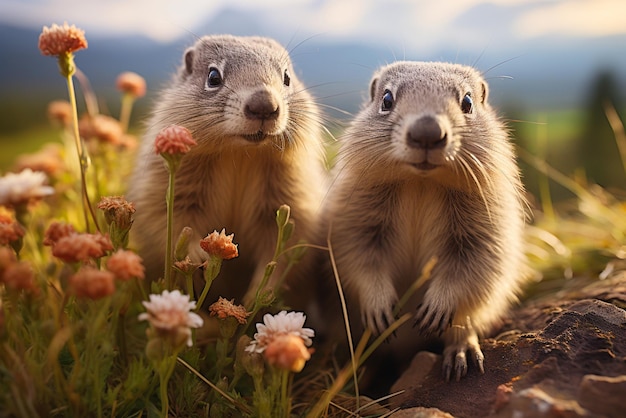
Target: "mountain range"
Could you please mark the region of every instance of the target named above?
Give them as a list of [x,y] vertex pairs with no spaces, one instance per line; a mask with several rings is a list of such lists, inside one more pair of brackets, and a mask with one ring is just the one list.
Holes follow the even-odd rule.
[[[401,47],[384,47],[354,41],[346,42],[334,42],[322,36],[301,40],[277,39],[289,49],[299,76],[323,105],[351,112],[356,111],[366,92],[371,74],[380,65],[399,59],[450,61],[473,65],[485,73],[491,87],[492,101],[497,105],[536,110],[546,110],[554,108],[574,108],[584,105],[592,78],[600,71],[609,71],[614,74],[618,87],[617,97],[626,98],[626,36],[574,41],[553,39],[548,42],[532,42],[510,49],[471,51],[442,50],[421,55],[418,51],[403,51]],[[185,47],[193,43],[196,35],[190,34],[186,38],[164,44],[142,37],[104,37],[88,36],[89,48],[76,53],[76,63],[89,78],[95,90],[105,97],[115,94],[115,79],[122,71],[135,71],[146,78],[151,94],[164,84],[179,65]],[[40,55],[37,44],[40,31],[15,27],[4,24],[0,26],[0,98],[7,100],[17,97],[47,100],[66,97],[65,85],[59,77],[55,59]],[[232,33],[238,35],[262,34],[272,36],[271,30],[263,27],[251,16],[226,10],[202,27],[211,29],[203,33]]]

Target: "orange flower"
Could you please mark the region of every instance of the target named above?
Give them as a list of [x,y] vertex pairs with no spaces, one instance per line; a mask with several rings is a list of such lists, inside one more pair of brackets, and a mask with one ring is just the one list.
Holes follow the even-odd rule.
[[133,222],[132,216],[136,210],[134,204],[125,200],[124,196],[108,196],[100,198],[101,200],[96,207],[104,211],[105,219],[108,224],[115,222],[119,228],[130,228]]
[[109,257],[106,263],[107,269],[113,273],[119,280],[127,281],[133,278],[143,279],[145,277],[144,268],[141,257],[132,251],[124,250],[118,250]]
[[96,139],[103,143],[109,143],[115,145],[121,144],[124,133],[119,121],[109,116],[103,115],[95,115],[94,117],[86,116],[80,119],[79,124],[79,130],[81,137],[88,139]]
[[221,259],[226,260],[238,257],[238,250],[237,245],[232,242],[234,234],[226,235],[224,229],[219,233],[215,231],[209,234],[200,241],[200,246],[207,254]]
[[9,265],[3,272],[1,281],[10,289],[16,290],[18,291],[23,290],[33,294],[39,294],[39,288],[35,280],[35,276],[32,268],[27,262],[16,262]]
[[67,127],[71,124],[72,120],[72,110],[71,105],[68,101],[60,100],[56,100],[58,101],[53,101],[48,104],[47,113],[50,120],[54,122],[59,122],[63,127]]
[[76,273],[69,278],[68,285],[71,293],[80,298],[86,298],[96,300],[110,295],[115,292],[114,277],[113,273],[106,271],[102,271],[90,266],[83,266]]
[[81,49],[87,48],[88,45],[83,30],[76,28],[75,25],[69,26],[66,21],[62,26],[54,24],[49,28],[44,26],[39,38],[39,49],[43,55],[54,56],[58,56],[72,53]]
[[10,247],[0,246],[0,275],[3,275],[5,270],[17,262],[17,258],[15,252]]
[[222,297],[219,297],[217,302],[213,303],[209,308],[211,316],[216,316],[221,319],[225,319],[229,317],[235,318],[240,324],[246,324],[246,319],[250,314],[250,312],[247,312],[244,306],[240,305],[234,305],[234,299],[230,301]]
[[54,246],[60,239],[76,232],[74,228],[71,224],[67,224],[62,222],[55,222],[57,221],[51,223],[45,233],[43,244],[47,246]]
[[12,218],[8,213],[0,212],[0,245],[7,245],[12,242],[17,240],[24,236],[25,231],[23,227]]
[[92,234],[81,234],[73,233],[59,239],[53,247],[52,254],[56,257],[66,262],[74,262],[85,261],[91,258],[99,258],[103,256],[109,251],[114,248],[108,235],[103,235],[98,233]]
[[303,339],[293,334],[280,335],[273,339],[267,346],[263,354],[268,364],[281,369],[299,373],[303,368],[306,362],[310,359],[311,355],[310,351],[306,348]]
[[17,159],[14,167],[15,171],[22,171],[26,169],[43,172],[50,176],[54,176],[61,172],[65,165],[63,158],[61,145],[56,143],[48,143],[38,152],[30,154],[21,154]]
[[157,135],[155,142],[155,150],[157,154],[168,154],[172,155],[177,154],[185,154],[192,148],[190,147],[197,145],[196,141],[193,139],[192,135],[188,129],[177,125],[172,125],[161,130]]
[[124,93],[125,93],[137,98],[145,96],[146,90],[146,84],[145,79],[138,74],[133,72],[123,72],[117,77],[116,83],[117,89]]

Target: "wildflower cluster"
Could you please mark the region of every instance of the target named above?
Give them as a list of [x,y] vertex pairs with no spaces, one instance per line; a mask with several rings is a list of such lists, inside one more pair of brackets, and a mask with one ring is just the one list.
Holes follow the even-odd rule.
[[[115,83],[123,98],[119,118],[100,113],[86,77],[77,70],[73,53],[88,47],[83,30],[67,23],[44,28],[38,41],[41,54],[56,57],[68,87],[69,101],[57,100],[48,105],[48,117],[60,134],[60,142],[45,145],[40,151],[17,157],[13,171],[0,176],[0,336],[4,337],[0,358],[3,370],[0,410],[11,416],[38,416],[38,410],[71,416],[134,416],[160,410],[163,417],[175,410],[179,416],[221,415],[268,416],[289,415],[291,373],[301,371],[312,352],[313,330],[304,327],[305,316],[301,313],[282,311],[276,315],[266,314],[251,339],[253,324],[261,313],[275,309],[275,290],[265,289],[290,233],[289,208],[285,206],[277,211],[278,239],[276,253],[250,306],[237,305],[234,299],[209,300],[209,291],[223,264],[240,255],[232,232],[173,230],[174,178],[185,154],[198,145],[189,130],[176,124],[165,128],[154,139],[154,152],[162,157],[169,171],[169,185],[166,200],[168,215],[164,279],[148,277],[142,259],[134,250],[130,239],[136,207],[123,196],[136,142],[128,130],[133,102],[146,94],[146,83],[140,75],[130,72],[120,74]],[[73,87],[74,75],[80,81],[87,108],[79,118]],[[192,378],[181,365],[193,371],[200,379]],[[202,259],[191,257],[202,250]],[[68,158],[74,152],[78,159]]]

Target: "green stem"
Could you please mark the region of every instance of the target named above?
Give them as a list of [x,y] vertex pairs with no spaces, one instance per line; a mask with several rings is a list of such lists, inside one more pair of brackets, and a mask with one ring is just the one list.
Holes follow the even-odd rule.
[[204,287],[198,300],[196,306],[196,312],[200,311],[201,308],[211,287],[212,283],[218,275],[221,269],[222,259],[213,255],[211,255],[207,261],[204,273],[204,280],[205,282]]
[[189,295],[191,301],[195,300],[194,295],[193,277],[193,273],[185,273],[186,280],[187,292]]
[[281,373],[281,400],[283,415],[286,418],[290,418],[291,408],[291,399],[289,395],[289,391],[291,376],[290,372],[287,370],[283,370]]
[[205,284],[200,296],[198,299],[196,306],[196,312],[200,311],[200,310],[209,291],[211,286],[212,282],[205,282]]
[[159,368],[160,387],[161,407],[161,417],[168,418],[169,402],[167,389],[168,383],[173,372],[176,364],[177,354],[165,358]]
[[80,168],[81,190],[83,205],[83,210],[87,233],[90,230],[89,215],[90,214],[97,229],[100,230],[97,222],[95,213],[89,199],[85,176],[86,168],[86,154],[83,148],[78,126],[78,113],[72,75],[68,75],[66,78],[68,89],[68,93],[73,115],[73,131]]
[[120,312],[118,321],[117,326],[117,339],[119,350],[119,357],[121,360],[122,365],[126,368],[128,365],[128,358],[126,337],[125,320],[125,313]]
[[161,409],[161,417],[167,417],[169,407],[169,403],[167,389],[168,378],[161,374],[160,377],[160,387]]
[[171,276],[173,260],[172,255],[173,216],[174,190],[175,169],[172,163],[168,163],[169,171],[168,187],[166,196],[167,214],[167,236],[165,258],[165,269],[164,274],[166,289],[171,290],[173,289],[173,285]]
[[127,132],[128,130],[131,112],[132,110],[132,106],[134,102],[134,96],[128,93],[124,93],[122,97],[120,115],[120,124],[123,130],[123,132]]

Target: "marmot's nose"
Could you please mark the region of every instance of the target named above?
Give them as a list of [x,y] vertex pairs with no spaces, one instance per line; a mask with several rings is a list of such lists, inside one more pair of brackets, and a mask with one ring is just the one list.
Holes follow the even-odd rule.
[[265,90],[261,90],[252,94],[248,99],[244,109],[245,115],[247,118],[252,119],[264,120],[275,119],[279,116],[280,109],[277,101],[271,92]]
[[415,120],[408,129],[406,135],[406,142],[410,147],[422,149],[433,149],[445,147],[447,140],[447,133],[441,126],[435,117],[428,115]]

